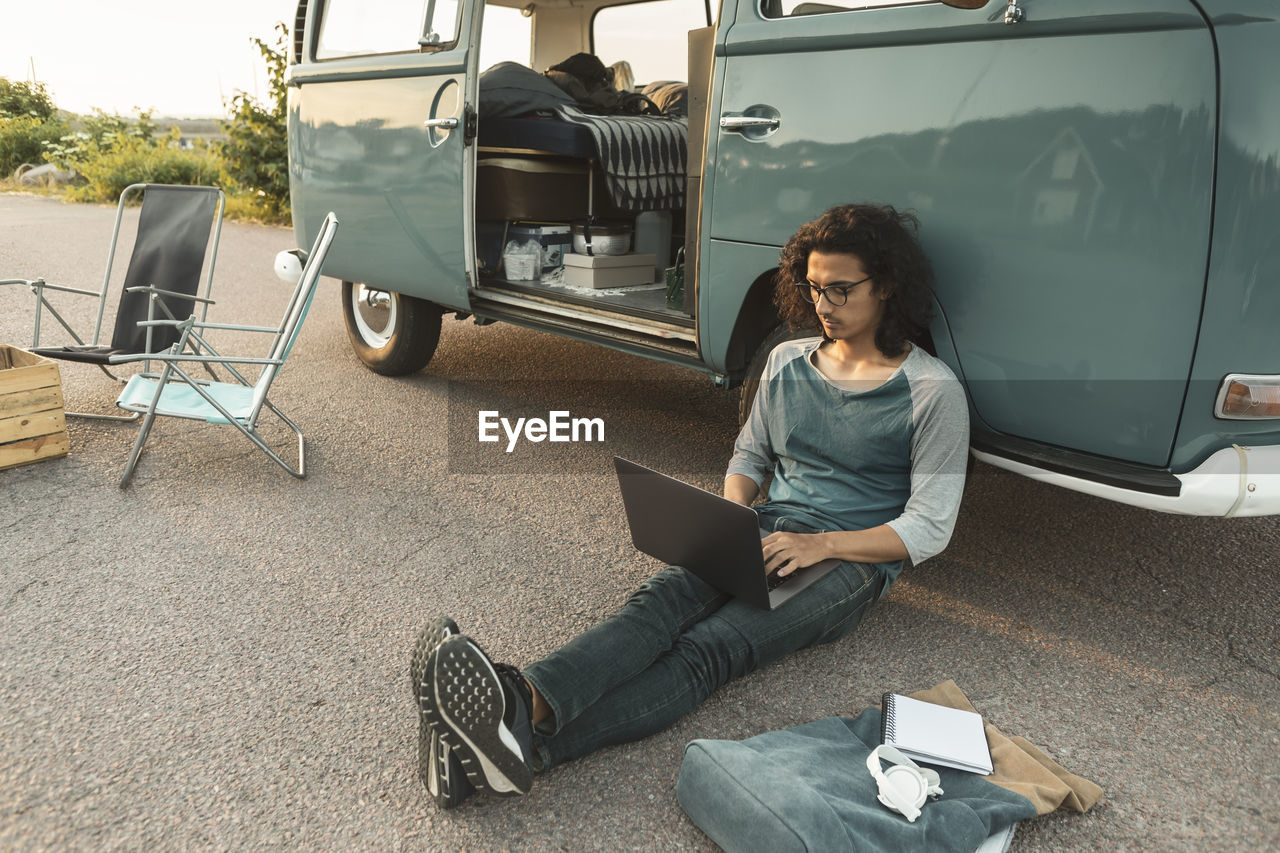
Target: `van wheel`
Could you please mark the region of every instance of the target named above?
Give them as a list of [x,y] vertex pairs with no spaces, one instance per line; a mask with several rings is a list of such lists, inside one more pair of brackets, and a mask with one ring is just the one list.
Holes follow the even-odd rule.
[[408,375],[422,369],[432,358],[439,342],[442,322],[442,308],[428,301],[391,292],[375,290],[362,283],[343,281],[343,305],[345,322],[352,346],[359,359],[375,373],[390,376]]
[[793,330],[784,323],[773,328],[765,337],[758,346],[749,363],[745,377],[741,386],[739,406],[739,426],[744,425],[748,419],[769,354],[777,346],[786,341],[804,337],[813,337],[813,331]]

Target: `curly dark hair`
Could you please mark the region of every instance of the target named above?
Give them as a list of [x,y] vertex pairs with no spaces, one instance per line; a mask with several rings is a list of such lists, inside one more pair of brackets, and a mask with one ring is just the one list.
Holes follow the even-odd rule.
[[808,258],[812,251],[856,255],[869,276],[875,293],[887,296],[884,314],[875,333],[875,346],[888,358],[903,354],[908,342],[926,330],[932,319],[932,268],[916,237],[920,223],[912,213],[898,211],[889,205],[849,204],[831,208],[817,219],[802,226],[782,249],[774,301],[781,319],[793,329],[808,329],[818,325],[814,306],[802,299],[796,286],[807,282]]

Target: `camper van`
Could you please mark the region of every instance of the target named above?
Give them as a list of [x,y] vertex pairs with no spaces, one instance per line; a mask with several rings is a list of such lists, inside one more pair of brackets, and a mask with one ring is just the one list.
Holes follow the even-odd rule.
[[[725,386],[742,386],[747,407],[766,353],[786,336],[770,300],[780,248],[798,226],[840,202],[876,201],[915,211],[936,273],[935,321],[923,346],[941,357],[964,383],[971,405],[972,453],[992,465],[1130,505],[1193,515],[1238,516],[1280,513],[1280,50],[1280,7],[1235,0],[692,0],[302,0],[297,9],[289,69],[289,161],[293,220],[299,245],[308,245],[330,209],[344,222],[325,269],[341,280],[344,317],[355,354],[376,373],[402,376],[429,365],[445,317],[524,326],[688,367]],[[585,59],[608,71],[621,104],[587,103],[547,72]]]

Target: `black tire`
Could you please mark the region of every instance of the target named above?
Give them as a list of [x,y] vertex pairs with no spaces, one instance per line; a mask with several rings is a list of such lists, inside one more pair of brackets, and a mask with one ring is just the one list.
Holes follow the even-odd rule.
[[786,341],[803,337],[813,337],[813,331],[793,330],[783,324],[774,327],[759,344],[748,365],[747,372],[741,386],[739,406],[739,426],[745,424],[749,416],[769,354],[777,346]]
[[342,292],[344,317],[351,344],[358,358],[375,373],[388,376],[408,375],[421,370],[432,358],[439,342],[443,312],[440,306],[425,300],[390,292],[373,290],[360,283],[344,281]]

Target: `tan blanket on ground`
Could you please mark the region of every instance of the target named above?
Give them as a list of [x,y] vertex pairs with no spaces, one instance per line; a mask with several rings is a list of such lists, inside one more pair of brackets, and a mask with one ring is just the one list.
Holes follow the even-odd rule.
[[[1060,808],[1084,813],[1102,798],[1104,792],[1097,784],[1069,772],[1024,738],[1007,736],[984,718],[984,725],[994,769],[985,779],[1025,797],[1033,803],[1039,816]],[[978,712],[954,681],[949,679],[929,689],[910,694],[912,698],[949,707]]]

